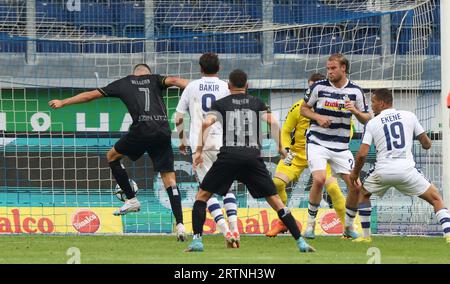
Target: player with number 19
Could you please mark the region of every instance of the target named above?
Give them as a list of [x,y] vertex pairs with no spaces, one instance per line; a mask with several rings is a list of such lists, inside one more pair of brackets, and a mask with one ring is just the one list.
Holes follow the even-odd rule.
[[375,167],[369,171],[368,175],[363,182],[359,203],[359,213],[363,230],[363,237],[357,238],[354,242],[371,242],[370,232],[371,205],[370,198],[373,193],[382,197],[391,186],[406,195],[422,198],[433,206],[438,220],[441,225],[446,239],[450,244],[450,215],[436,187],[416,168],[412,150],[414,137],[419,141],[423,149],[430,149],[431,141],[414,113],[393,109],[393,95],[388,89],[379,89],[374,91],[371,99],[372,107],[375,117],[367,123],[360,148],[355,160],[355,166],[350,176],[352,184],[359,185],[358,179],[371,145],[374,144],[377,152]]

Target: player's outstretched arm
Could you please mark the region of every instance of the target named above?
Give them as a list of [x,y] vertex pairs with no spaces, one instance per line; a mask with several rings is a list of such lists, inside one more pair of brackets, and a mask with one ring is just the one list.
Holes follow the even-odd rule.
[[417,137],[417,138],[421,144],[423,149],[427,150],[431,148],[432,142],[431,140],[425,132],[421,134]]
[[88,102],[95,99],[103,97],[103,95],[97,90],[92,90],[94,91],[84,92],[79,94],[75,96],[62,100],[52,100],[48,103],[51,108],[56,109],[61,108],[68,105],[83,103]]
[[312,120],[315,120],[320,126],[324,128],[328,128],[331,124],[331,120],[318,114],[313,111],[311,106],[310,106],[305,102],[304,101],[301,107],[301,115]]
[[185,89],[189,82],[189,80],[181,78],[175,77],[166,77],[164,81],[164,84],[169,87],[175,86],[181,89]]
[[362,143],[358,152],[355,159],[355,165],[350,175],[350,179],[351,181],[354,185],[358,185],[358,181],[362,167],[364,166],[366,159],[370,149],[370,145]]

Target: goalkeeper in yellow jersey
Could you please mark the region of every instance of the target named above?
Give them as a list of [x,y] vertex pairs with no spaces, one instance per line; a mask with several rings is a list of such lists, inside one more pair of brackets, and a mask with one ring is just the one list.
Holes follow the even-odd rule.
[[[273,180],[276,186],[279,195],[283,203],[287,205],[287,200],[286,185],[293,181],[297,181],[303,171],[308,167],[308,163],[306,155],[306,137],[305,135],[311,121],[300,114],[300,108],[303,102],[303,98],[291,107],[281,131],[281,145],[288,150],[288,157],[279,161]],[[325,186],[329,196],[330,196],[336,212],[340,219],[342,224],[344,224],[346,211],[345,204],[345,198],[340,188],[336,179],[331,174],[331,168],[327,164],[327,180]],[[265,235],[272,238],[276,236],[280,233],[288,230],[285,226],[279,219],[274,226]],[[315,226],[315,219],[309,218],[306,230],[302,237],[313,239],[315,236],[314,232]],[[308,83],[310,86],[317,81],[325,79],[324,75],[316,73],[309,78]],[[310,204],[310,206],[319,207],[319,204]]]

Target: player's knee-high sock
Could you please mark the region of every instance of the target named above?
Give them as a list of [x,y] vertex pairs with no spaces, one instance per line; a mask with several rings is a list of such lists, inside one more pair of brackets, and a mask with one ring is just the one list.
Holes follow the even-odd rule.
[[346,228],[351,227],[353,226],[355,217],[356,217],[357,211],[357,209],[350,208],[346,207],[346,215],[345,226]]
[[234,232],[238,232],[237,217],[237,201],[235,196],[233,193],[229,192],[225,197],[223,201],[226,212],[230,226],[231,231]]
[[450,237],[450,215],[447,208],[444,208],[436,212],[436,217],[441,225],[443,229],[444,235],[446,237]]
[[207,203],[207,207],[211,215],[214,219],[223,235],[226,236],[226,235],[229,231],[229,229],[226,221],[223,214],[222,209],[220,206],[219,201],[214,197],[213,197],[209,199]]
[[135,197],[135,193],[132,188],[130,184],[128,175],[123,165],[121,164],[120,159],[108,163],[111,169],[112,174],[122,190],[123,190],[127,198],[127,199],[131,199]]
[[173,213],[176,220],[176,224],[183,224],[183,214],[182,209],[181,196],[177,186],[176,185],[174,186],[168,187],[166,190],[168,194],[172,210]]
[[319,204],[315,204],[309,203],[308,208],[308,222],[307,220],[308,226],[314,226],[316,221],[316,217],[318,212]]
[[192,224],[193,228],[194,238],[195,239],[201,238],[203,231],[203,226],[205,222],[206,218],[206,211],[207,203],[203,201],[197,200],[196,200],[193,206],[192,213]]
[[279,219],[282,220],[282,221],[291,233],[295,240],[299,239],[301,236],[301,234],[296,222],[295,218],[292,215],[288,208],[283,208],[277,212],[278,214]]
[[282,180],[278,178],[274,177],[276,178],[273,178],[273,181],[276,187],[278,194],[279,195],[281,200],[283,203],[283,204],[287,205],[287,198],[286,187],[286,183]]
[[371,235],[371,214],[372,210],[371,205],[370,203],[366,204],[361,204],[360,203],[358,212],[360,217],[362,230],[363,230],[363,237],[370,237]]
[[334,209],[335,209],[336,213],[340,219],[342,224],[344,225],[345,223],[345,218],[346,210],[345,205],[346,201],[344,196],[337,182],[333,182],[325,186],[328,193],[332,200]]

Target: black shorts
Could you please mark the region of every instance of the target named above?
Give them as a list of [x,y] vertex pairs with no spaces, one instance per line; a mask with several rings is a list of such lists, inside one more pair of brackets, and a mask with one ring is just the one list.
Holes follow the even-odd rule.
[[117,152],[128,157],[133,161],[137,160],[146,152],[148,153],[153,163],[155,171],[163,173],[174,172],[174,156],[171,141],[171,137],[169,136],[151,137],[153,138],[146,137],[140,138],[133,134],[128,133],[117,141],[114,147]]
[[213,164],[201,183],[200,188],[211,193],[225,196],[228,192],[230,187],[235,179],[245,184],[253,198],[259,198],[272,196],[277,194],[276,188],[262,158],[253,158],[245,159],[233,157],[220,153],[217,160]]

